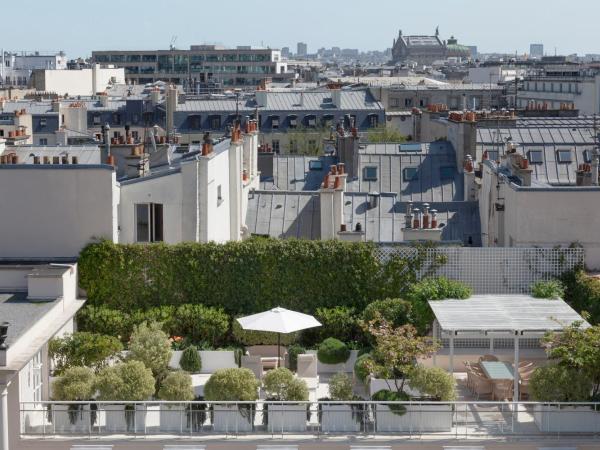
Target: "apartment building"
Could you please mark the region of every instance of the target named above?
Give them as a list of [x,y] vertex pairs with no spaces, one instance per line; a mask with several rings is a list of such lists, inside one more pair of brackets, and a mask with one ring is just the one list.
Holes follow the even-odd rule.
[[27,87],[30,83],[30,78],[33,71],[39,69],[43,70],[47,69],[52,70],[63,70],[67,68],[67,59],[64,52],[53,53],[27,52],[18,52],[0,51],[0,87]]
[[252,88],[258,86],[266,77],[278,81],[288,81],[295,77],[293,73],[288,73],[287,63],[283,61],[279,50],[250,48],[246,46],[229,49],[212,45],[192,45],[187,51],[178,49],[147,51],[92,51],[92,60],[96,63],[113,65],[125,69],[125,78],[128,83],[141,84],[152,83],[160,80],[183,85],[187,92],[197,92],[211,86],[227,89],[238,88]]

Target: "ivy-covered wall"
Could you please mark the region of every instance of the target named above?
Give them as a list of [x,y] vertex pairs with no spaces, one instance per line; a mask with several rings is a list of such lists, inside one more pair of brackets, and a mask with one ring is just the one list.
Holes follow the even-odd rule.
[[348,243],[337,241],[277,240],[256,238],[247,241],[222,244],[205,244],[187,243],[176,245],[120,245],[105,241],[89,245],[82,252],[79,260],[80,286],[87,291],[89,304],[106,306],[126,311],[160,305],[200,304],[222,308],[231,315],[248,314],[279,306],[312,313],[319,307],[351,306],[360,310],[375,298],[402,297],[410,281],[414,281],[414,265],[420,265],[418,258],[414,261],[392,259],[384,264],[376,257],[373,245],[368,243]]

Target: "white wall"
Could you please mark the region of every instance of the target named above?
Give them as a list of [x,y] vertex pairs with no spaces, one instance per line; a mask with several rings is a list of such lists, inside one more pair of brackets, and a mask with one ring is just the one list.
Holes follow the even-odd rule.
[[11,258],[41,258],[74,257],[78,255],[81,249],[94,238],[106,238],[116,240],[117,236],[113,226],[113,203],[118,201],[113,194],[113,188],[115,181],[114,173],[109,167],[71,166],[19,166],[3,166],[0,170],[0,192],[4,193],[0,198],[0,209],[1,213],[0,228],[0,256]]
[[118,84],[125,84],[125,76],[123,68],[98,68],[96,78],[96,86],[93,86],[93,80],[92,69],[72,70],[46,70],[44,74],[44,86],[35,86],[38,88],[50,92],[54,92],[60,95],[70,94],[70,96],[85,95],[93,95],[97,92],[104,91],[108,85],[111,77],[115,77]]

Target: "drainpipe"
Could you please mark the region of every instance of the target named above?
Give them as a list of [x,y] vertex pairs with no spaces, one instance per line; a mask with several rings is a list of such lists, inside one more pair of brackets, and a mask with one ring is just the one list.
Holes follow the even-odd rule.
[[9,439],[8,416],[8,386],[10,385],[10,381],[5,384],[0,384],[0,450],[9,450]]

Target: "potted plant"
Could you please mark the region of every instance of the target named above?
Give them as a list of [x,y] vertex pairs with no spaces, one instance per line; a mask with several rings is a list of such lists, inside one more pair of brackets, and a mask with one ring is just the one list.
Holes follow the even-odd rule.
[[[529,382],[529,388],[532,399],[548,403],[534,406],[534,417],[536,424],[541,431],[555,432],[597,432],[600,428],[600,409],[590,403],[600,400],[600,325],[583,328],[581,322],[575,322],[558,333],[548,333],[542,341],[549,358],[553,361],[554,365],[536,369]],[[591,402],[585,406],[552,405],[551,402]]]
[[329,373],[333,374],[341,372],[351,372],[358,354],[358,350],[352,350],[343,342],[335,338],[326,338],[319,346],[317,350],[318,368],[319,373]]
[[[64,370],[61,376],[55,380],[52,385],[53,399],[57,401],[86,401],[92,399],[94,392],[95,376],[92,370],[86,367],[71,367]],[[92,412],[89,404],[56,404],[52,406],[52,412],[51,416],[56,432],[76,433],[89,432],[91,427],[95,422],[96,417]]]
[[[278,368],[268,372],[264,378],[263,384],[266,394],[266,400],[270,402],[283,401],[288,402],[293,401],[304,402],[308,401],[309,396],[308,387],[305,381],[295,377],[293,373],[287,368]],[[265,403],[265,410],[263,410],[263,421],[266,421],[270,432],[279,432],[302,431],[306,431],[308,409],[306,403],[293,404],[287,403],[283,404],[269,403]]]
[[171,344],[169,336],[163,331],[160,322],[152,322],[148,324],[144,322],[139,325],[134,327],[130,340],[128,348],[129,350],[128,359],[142,362],[144,366],[150,369],[156,381],[155,390],[157,394],[161,382],[168,372],[168,366],[172,355]]
[[96,386],[99,394],[98,399],[104,401],[115,401],[117,404],[103,404],[107,431],[114,432],[139,432],[145,430],[146,412],[146,405],[118,404],[118,402],[129,401],[145,401],[154,393],[155,381],[152,375],[152,371],[141,362],[132,360],[103,369],[98,375]]
[[[187,372],[181,371],[175,371],[168,374],[163,381],[158,394],[159,400],[185,402],[195,399],[191,376]],[[160,429],[163,431],[174,431],[181,432],[187,428],[187,418],[185,417],[186,405],[182,404],[160,404]]]
[[420,421],[421,414],[412,414],[421,412],[421,406],[408,406],[401,404],[387,404],[383,402],[407,401],[409,397],[405,390],[409,374],[415,370],[415,363],[418,359],[430,356],[439,349],[439,343],[427,337],[420,336],[414,326],[406,324],[396,328],[378,313],[372,320],[364,324],[365,332],[372,336],[375,344],[371,354],[371,358],[365,358],[362,368],[372,374],[376,374],[379,378],[371,377],[369,381],[373,400],[377,400],[383,403],[374,405],[376,425],[377,431],[405,431],[421,429],[425,431],[424,421]]
[[[205,385],[204,394],[206,400],[215,402],[226,401],[255,402],[258,397],[259,382],[251,370],[244,368],[229,368],[215,371]],[[246,431],[252,431],[255,405],[246,403],[237,405],[225,404],[214,404],[213,409],[213,427],[215,431],[233,432]]]
[[364,415],[365,409],[364,404],[349,404],[343,402],[363,400],[359,397],[354,395],[352,381],[348,375],[344,373],[340,373],[333,376],[329,382],[329,389],[330,397],[321,399],[320,398],[319,411],[321,430],[325,432],[357,432],[362,430],[361,426],[364,422]]

